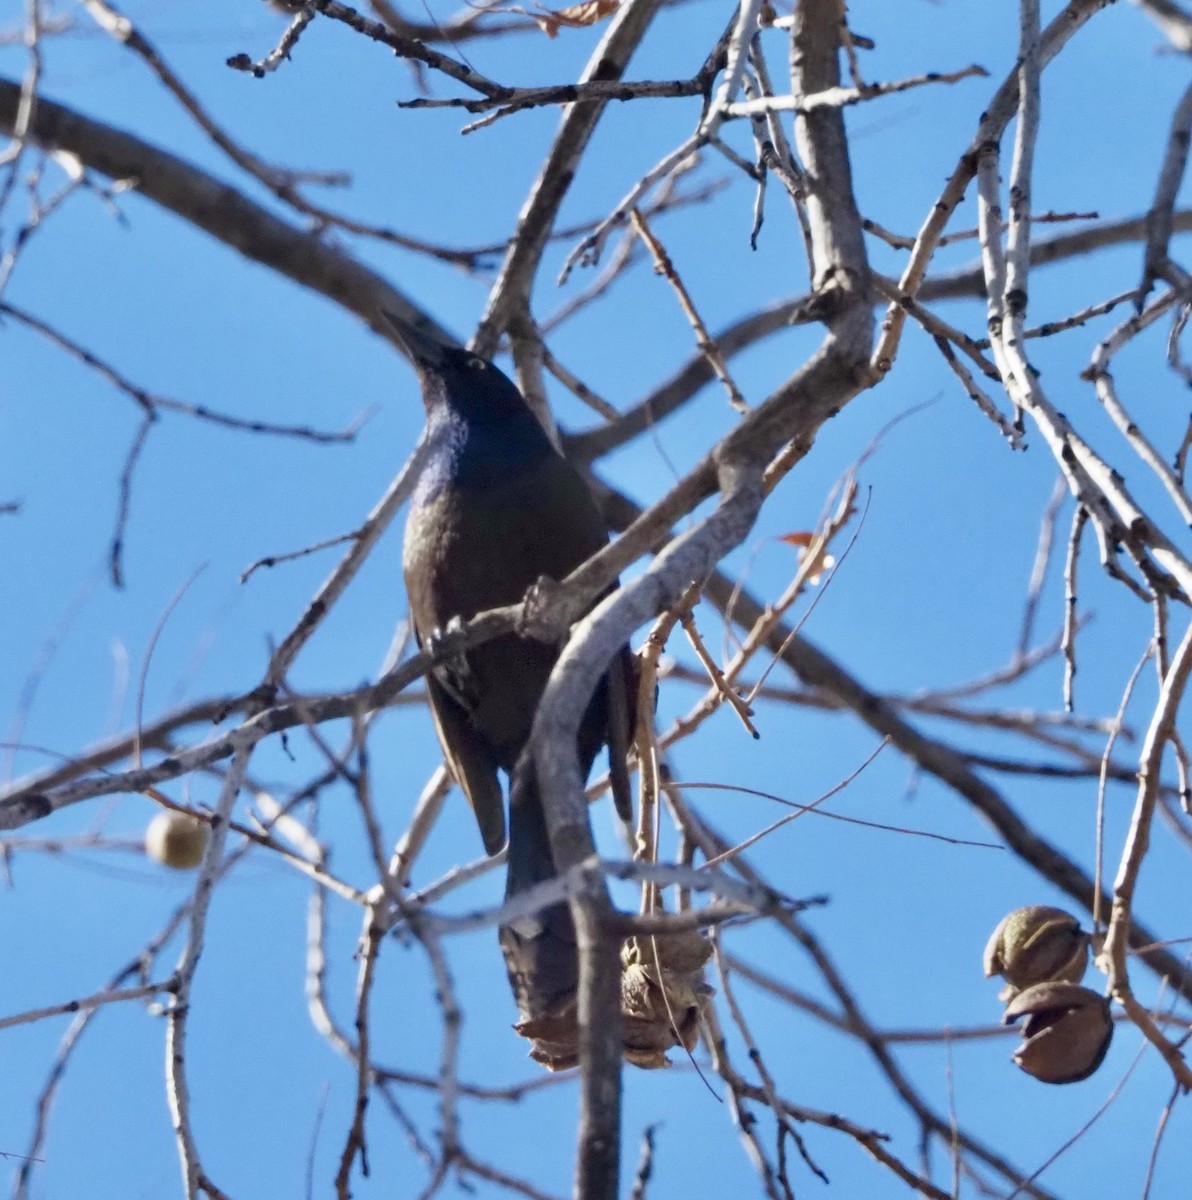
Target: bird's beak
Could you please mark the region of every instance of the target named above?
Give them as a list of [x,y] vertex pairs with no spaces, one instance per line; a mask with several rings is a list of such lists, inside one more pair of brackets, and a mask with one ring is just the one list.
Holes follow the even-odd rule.
[[440,367],[444,360],[445,343],[433,334],[424,331],[420,327],[382,308],[381,313],[394,335],[393,339],[419,371]]

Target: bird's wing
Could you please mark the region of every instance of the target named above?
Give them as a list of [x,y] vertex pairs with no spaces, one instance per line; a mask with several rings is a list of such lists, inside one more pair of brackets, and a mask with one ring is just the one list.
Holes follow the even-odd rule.
[[486,852],[490,855],[499,853],[506,840],[503,796],[496,768],[485,745],[472,726],[465,711],[435,676],[427,676],[427,687],[432,715],[448,767],[470,802],[477,820]]

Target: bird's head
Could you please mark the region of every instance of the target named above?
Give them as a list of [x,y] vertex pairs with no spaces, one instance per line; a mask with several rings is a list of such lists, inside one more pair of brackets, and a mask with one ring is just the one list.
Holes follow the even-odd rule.
[[516,416],[532,416],[524,399],[514,383],[492,363],[460,347],[451,345],[386,311],[385,315],[398,342],[418,372],[422,387],[424,404],[429,415],[440,405],[446,405],[470,421],[504,420]]

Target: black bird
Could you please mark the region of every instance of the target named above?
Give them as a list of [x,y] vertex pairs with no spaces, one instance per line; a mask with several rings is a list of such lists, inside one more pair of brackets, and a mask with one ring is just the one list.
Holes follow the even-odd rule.
[[[465,620],[484,610],[519,602],[543,575],[559,581],[607,543],[607,529],[589,489],[576,469],[557,451],[515,385],[489,361],[429,337],[394,316],[388,318],[420,375],[426,414],[427,459],[412,497],[405,533],[403,564],[413,629],[420,645],[455,619]],[[439,665],[427,679],[430,705],[447,764],[473,807],[487,853],[497,853],[505,842],[504,806],[498,771],[511,777],[528,740],[534,715],[558,653],[557,647],[510,633]],[[577,964],[574,929],[566,903],[501,929],[501,940],[525,1036],[538,1038],[534,1056],[556,1068],[572,1064]],[[581,724],[577,749],[582,771],[587,774],[601,746],[608,743],[616,806],[626,821],[631,814],[625,756],[634,713],[632,657],[626,646],[596,690]],[[556,874],[536,781],[532,769],[520,772],[510,798],[507,897]]]

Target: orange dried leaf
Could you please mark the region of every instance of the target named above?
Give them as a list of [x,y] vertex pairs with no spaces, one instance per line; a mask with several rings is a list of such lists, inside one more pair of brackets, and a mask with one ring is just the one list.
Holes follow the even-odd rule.
[[[800,548],[799,560],[801,567],[809,551],[809,548],[816,537],[814,533],[806,531],[798,531],[778,536],[778,541]],[[807,577],[807,582],[813,586],[818,584],[823,574],[835,565],[835,558],[821,547],[816,556],[811,572]]]
[[799,531],[778,536],[778,540],[788,544],[803,547],[809,546],[815,535],[809,531]]

